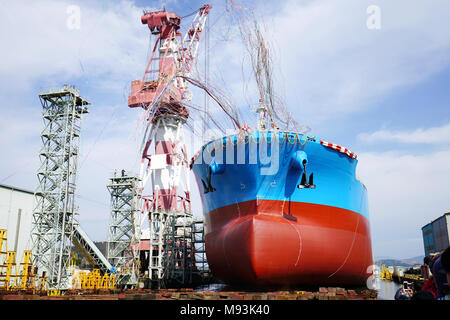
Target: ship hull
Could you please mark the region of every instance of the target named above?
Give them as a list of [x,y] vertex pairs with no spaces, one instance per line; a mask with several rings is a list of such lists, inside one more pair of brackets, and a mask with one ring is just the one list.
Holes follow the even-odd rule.
[[[238,136],[228,136],[205,145],[202,149],[202,161],[195,160],[192,167],[198,184],[205,217],[205,239],[208,264],[214,276],[227,283],[240,285],[247,284],[267,286],[326,285],[364,285],[370,275],[369,268],[373,263],[366,188],[355,176],[357,160],[320,144],[317,139],[298,134],[285,132],[269,134],[254,132],[244,139],[240,150]],[[298,186],[305,183],[301,175],[308,177],[313,173],[313,188]],[[264,149],[271,158],[269,162],[262,157],[260,142],[265,139],[268,144]],[[243,156],[239,162],[239,152]],[[266,170],[271,166],[276,170]]]
[[372,264],[370,233],[368,220],[359,214],[342,209],[328,206],[296,202],[288,204],[291,208],[291,215],[282,214],[283,201],[263,200],[255,200],[223,207],[205,215],[209,231],[206,235],[206,249],[209,265],[215,276],[226,282],[234,284],[273,285],[364,285],[367,278],[367,267]]

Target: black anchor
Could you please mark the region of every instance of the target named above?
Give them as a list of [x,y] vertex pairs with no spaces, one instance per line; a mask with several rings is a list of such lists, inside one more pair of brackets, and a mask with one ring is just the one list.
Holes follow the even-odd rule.
[[206,182],[202,179],[201,179],[203,186],[204,190],[204,194],[211,192],[217,191],[216,190],[211,184],[212,172],[211,166],[209,166],[208,175]]
[[315,189],[316,186],[314,185],[313,180],[313,173],[310,174],[308,182],[307,181],[307,177],[306,160],[303,160],[302,164],[304,169],[303,172],[300,184],[297,187],[300,189],[304,188],[308,188]]

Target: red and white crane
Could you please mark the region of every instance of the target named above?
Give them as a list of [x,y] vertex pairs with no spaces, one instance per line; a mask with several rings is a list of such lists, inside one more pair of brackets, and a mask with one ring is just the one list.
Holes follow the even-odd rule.
[[[141,19],[142,24],[146,24],[156,39],[151,56],[141,80],[132,81],[131,92],[128,99],[128,105],[132,108],[140,107],[144,109],[144,119],[146,127],[143,140],[140,175],[142,192],[151,177],[152,194],[142,196],[143,213],[148,214],[150,221],[150,249],[149,278],[157,280],[161,278],[163,270],[161,254],[163,245],[161,239],[167,215],[177,213],[191,214],[189,179],[189,162],[186,147],[184,140],[183,126],[190,115],[188,109],[183,105],[183,101],[190,101],[191,95],[185,77],[189,76],[196,59],[200,40],[211,5],[204,5],[197,12],[192,24],[183,37],[180,31],[181,16],[165,10],[153,12],[145,12]],[[153,256],[155,248],[159,248],[157,257]]]

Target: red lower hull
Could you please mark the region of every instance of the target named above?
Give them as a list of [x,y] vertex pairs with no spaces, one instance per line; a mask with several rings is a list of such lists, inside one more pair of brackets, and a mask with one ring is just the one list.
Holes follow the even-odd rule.
[[[348,210],[322,205],[294,202],[267,200],[253,200],[220,208],[206,214],[206,252],[210,269],[216,277],[229,283],[261,285],[364,285],[368,276],[367,268],[373,264],[369,224],[368,220],[362,215]],[[282,212],[290,212],[289,216]]]

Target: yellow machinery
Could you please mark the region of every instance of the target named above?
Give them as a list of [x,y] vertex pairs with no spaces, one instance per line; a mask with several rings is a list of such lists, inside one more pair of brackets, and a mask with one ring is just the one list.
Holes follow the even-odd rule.
[[72,289],[81,289],[82,287],[82,282],[84,278],[84,272],[80,271],[78,273],[74,274],[72,281]]
[[19,290],[22,291],[27,291],[31,290],[35,293],[35,276],[32,261],[32,251],[24,251],[21,262],[17,267],[16,262],[16,251],[7,251],[7,230],[3,229],[0,229],[0,290],[11,291]]
[[70,257],[71,257],[70,260],[70,267],[75,267],[73,266],[77,265],[78,256],[75,252],[71,252]]
[[115,274],[108,275],[110,274],[105,273],[102,277],[99,269],[95,269],[88,273],[81,271],[75,274],[72,281],[72,289],[87,290],[105,289],[114,290],[116,287]]
[[392,274],[389,269],[390,268],[386,268],[386,267],[383,263],[381,273],[381,279],[386,280],[392,280],[393,278],[392,279]]
[[6,255],[7,251],[7,230],[3,229],[0,229],[0,262],[4,261],[2,259],[3,255]]
[[406,279],[418,281],[424,281],[424,279],[421,275],[417,275],[413,274],[404,273],[403,278]]
[[109,274],[105,273],[101,280],[100,289],[107,289],[112,290],[116,289],[115,276],[114,274],[107,275]]
[[[45,272],[38,279],[33,268],[31,251],[24,251],[20,264],[16,266],[16,251],[7,251],[7,230],[0,228],[0,290],[7,291],[28,291],[32,290],[35,293],[46,294],[52,296],[57,296],[61,295],[61,290],[48,290],[47,285],[47,278]],[[106,273],[102,277],[99,269],[94,269],[91,273],[86,273],[81,271],[75,274],[72,281],[73,289],[89,289],[93,290],[98,289],[107,289],[111,290],[116,289],[116,279],[114,274],[110,275]],[[74,266],[78,257],[72,254],[71,265]]]
[[100,287],[98,288],[103,289],[108,289],[109,287],[109,282],[110,278],[108,274],[106,273],[105,273],[102,278],[101,280]]
[[101,283],[101,279],[100,270],[98,269],[94,269],[93,271],[89,273],[88,278],[88,288],[86,289],[99,289],[100,283]]
[[33,290],[34,293],[35,285],[35,278],[32,261],[32,251],[24,251],[23,255],[22,260],[16,273],[16,281],[14,289],[19,290]]
[[89,282],[88,274],[84,273],[82,273],[80,274],[81,278],[80,277],[81,285],[81,289],[86,289],[88,286],[88,280]]
[[16,252],[14,251],[7,251],[6,256],[6,257],[3,262],[0,266],[0,290],[4,290],[8,291],[13,287],[12,283],[11,283],[15,276],[16,263],[15,260]]
[[48,290],[47,293],[48,296],[60,296],[61,294],[61,290]]
[[91,276],[82,271],[78,271],[74,276],[72,282],[72,288],[80,290],[89,289],[91,288]]
[[107,289],[114,290],[116,289],[116,278],[114,274],[112,274],[110,275],[109,288]]
[[[0,228],[0,290],[7,291],[31,291],[40,293],[54,296],[62,294],[60,290],[48,290],[47,285],[47,278],[45,272],[38,279],[33,268],[31,251],[24,251],[20,264],[16,266],[16,251],[7,251],[7,230]],[[72,283],[74,289],[116,289],[115,275],[104,274],[102,278],[99,268],[87,273],[80,271],[74,275]],[[72,254],[71,265],[74,266],[78,257]]]
[[386,274],[385,276],[386,280],[390,280],[391,281],[393,280],[393,276],[392,273],[389,268],[386,268]]
[[0,229],[0,290],[6,290],[7,285],[6,284],[6,263],[8,255],[7,248],[7,230],[3,229]]
[[39,277],[38,283],[36,289],[36,291],[42,294],[48,290],[47,285],[47,278],[45,272],[44,272],[41,277]]

